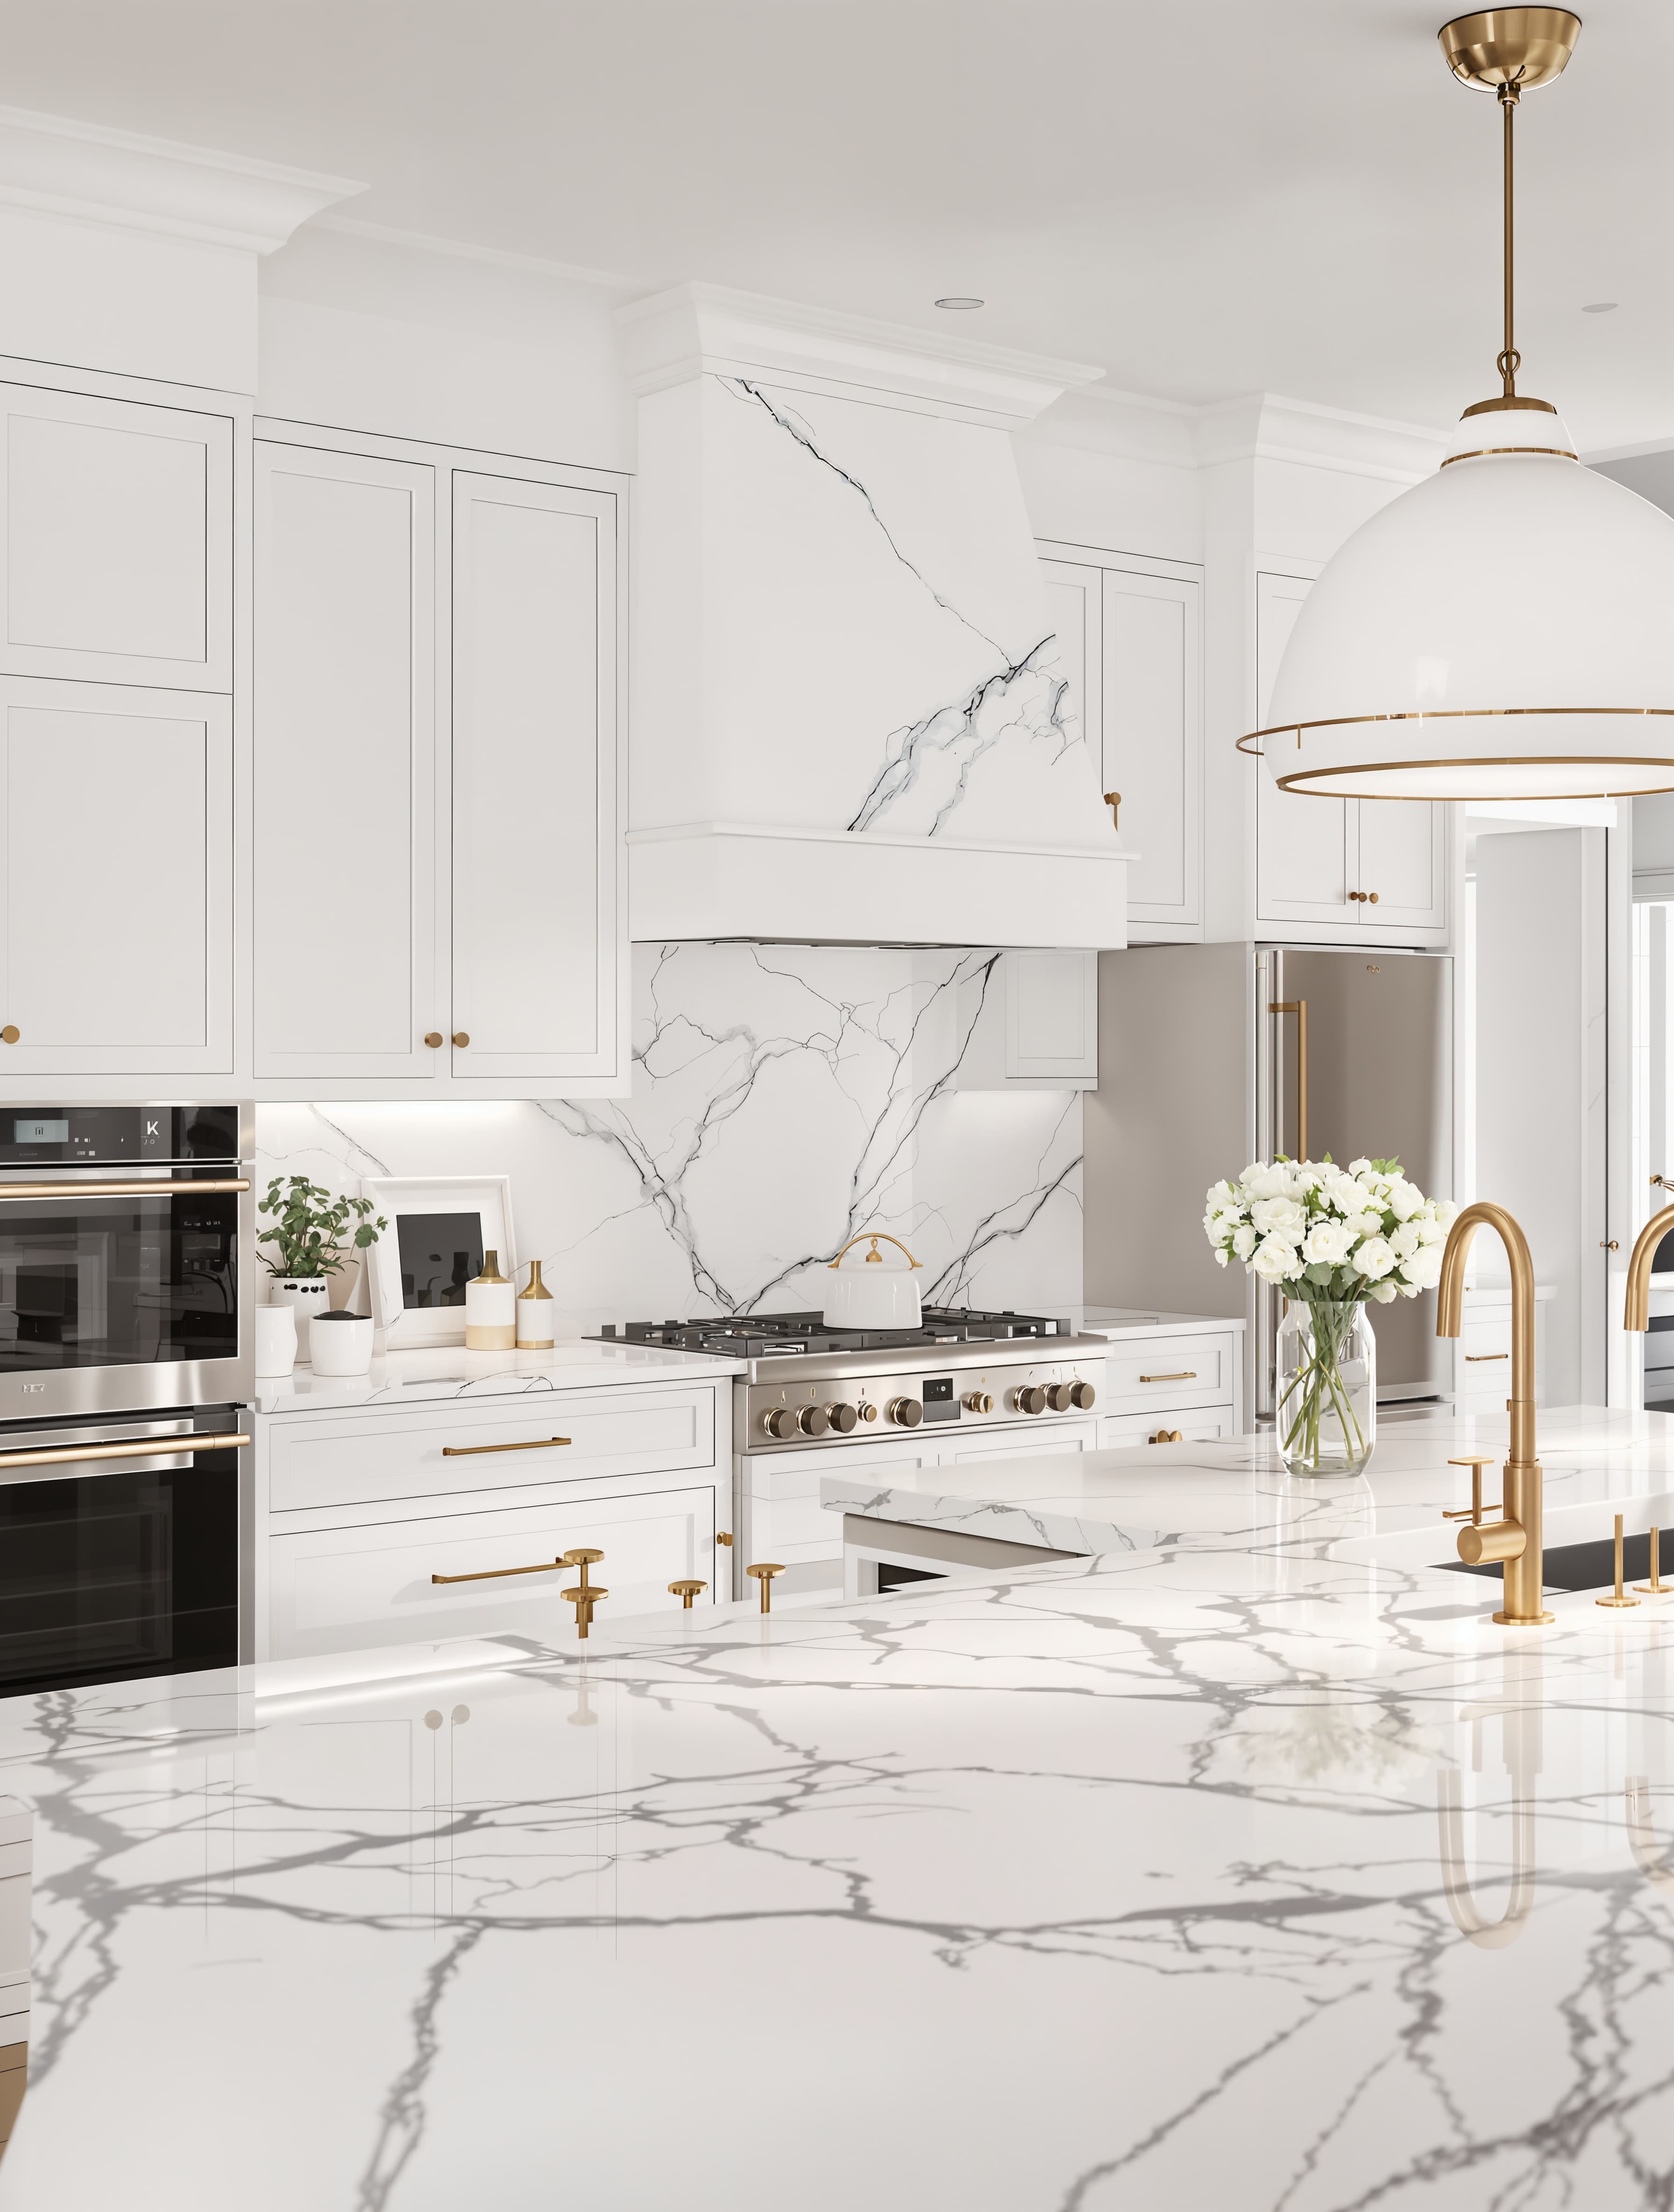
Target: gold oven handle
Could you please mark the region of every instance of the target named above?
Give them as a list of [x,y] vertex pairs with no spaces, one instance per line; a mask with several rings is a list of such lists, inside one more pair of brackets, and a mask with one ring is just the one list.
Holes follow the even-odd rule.
[[472,1447],[441,1447],[441,1456],[475,1455],[556,1447],[568,1446],[572,1440],[565,1437],[555,1436],[537,1439]]
[[250,1179],[241,1177],[191,1181],[80,1182],[10,1183],[0,1182],[0,1200],[83,1198],[98,1199],[137,1196],[173,1195],[240,1192],[251,1188]]
[[1300,1162],[1309,1158],[1308,1133],[1308,1003],[1305,998],[1292,1001],[1269,1002],[1269,1012],[1278,1016],[1294,1012],[1297,1017],[1298,1075],[1297,1081],[1297,1157]]
[[55,1465],[192,1452],[200,1449],[228,1449],[247,1447],[253,1440],[247,1433],[198,1431],[118,1443],[0,1453],[0,1468]]

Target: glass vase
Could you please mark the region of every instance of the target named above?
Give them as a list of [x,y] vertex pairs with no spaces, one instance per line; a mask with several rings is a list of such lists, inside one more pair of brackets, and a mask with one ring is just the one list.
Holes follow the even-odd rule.
[[1346,1477],[1361,1474],[1374,1449],[1376,1419],[1376,1359],[1374,1334],[1362,1303],[1306,1300],[1288,1303],[1280,1324],[1275,1345],[1275,1431],[1287,1468],[1295,1475]]

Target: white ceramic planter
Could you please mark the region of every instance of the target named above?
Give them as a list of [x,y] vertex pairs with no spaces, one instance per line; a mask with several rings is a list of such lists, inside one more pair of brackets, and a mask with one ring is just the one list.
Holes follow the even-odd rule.
[[348,1377],[365,1375],[368,1370],[373,1352],[374,1324],[370,1317],[356,1316],[339,1312],[329,1312],[311,1321],[309,1331],[312,1368],[317,1376]]
[[279,1378],[292,1374],[297,1354],[296,1316],[294,1309],[287,1304],[272,1303],[254,1308],[254,1372],[260,1378]]
[[307,1322],[313,1315],[330,1310],[330,1277],[322,1275],[300,1278],[274,1277],[270,1283],[270,1297],[273,1304],[289,1306],[295,1315],[296,1334],[296,1357],[306,1360],[311,1358]]

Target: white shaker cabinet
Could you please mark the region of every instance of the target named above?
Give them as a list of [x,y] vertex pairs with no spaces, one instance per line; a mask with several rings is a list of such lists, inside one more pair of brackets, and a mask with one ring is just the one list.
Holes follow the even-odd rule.
[[[436,976],[435,665],[435,467],[428,464],[262,441],[256,443],[253,835],[253,838],[254,1073],[257,1076],[432,1081],[441,1054],[423,1041],[447,1013]],[[320,878],[307,857],[341,837],[347,863]],[[335,830],[322,841],[321,809],[329,810]]]
[[[1359,932],[1400,944],[1441,944],[1447,937],[1447,805],[1439,803],[1344,799],[1281,792],[1263,763],[1257,763],[1256,815],[1257,930],[1276,928],[1288,937],[1341,942]],[[1276,672],[1302,605],[1312,586],[1310,577],[1262,569],[1256,575],[1255,681],[1257,726],[1265,726]],[[1281,737],[1264,742],[1283,747]]]
[[959,987],[954,1016],[964,1041],[952,1087],[964,1091],[1096,1089],[1099,1072],[1098,1012],[1098,953],[1089,950],[1013,949],[999,952]]
[[1138,854],[1129,872],[1129,936],[1141,941],[1190,941],[1202,937],[1203,732],[1202,702],[1201,572],[1192,565],[1043,544],[1049,604],[1060,640],[1061,662],[1100,772],[1100,790],[1121,794],[1116,832]]
[[0,673],[228,693],[232,689],[232,421],[227,416],[125,399],[3,383],[0,396]]
[[0,1084],[20,1079],[231,1073],[233,1065],[233,774],[230,700],[204,694],[0,677]]
[[453,835],[453,1073],[473,1083],[540,1083],[557,1089],[617,1074],[624,945],[618,920],[616,495],[456,471],[454,477]]
[[[256,450],[253,1074],[257,1097],[536,1097],[627,1090],[625,882],[619,838],[621,600],[620,492],[610,478],[520,462],[489,469],[479,456],[415,443],[263,422]],[[322,898],[298,902],[293,859],[323,803],[343,830],[346,864]]]

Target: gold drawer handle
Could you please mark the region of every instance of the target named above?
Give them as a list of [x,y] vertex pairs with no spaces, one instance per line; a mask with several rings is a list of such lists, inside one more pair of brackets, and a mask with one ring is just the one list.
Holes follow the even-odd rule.
[[1147,1442],[1151,1444],[1178,1443],[1184,1441],[1183,1433],[1178,1431],[1160,1430],[1154,1435],[1147,1437]]
[[554,1436],[545,1438],[472,1447],[441,1447],[441,1456],[466,1456],[566,1446],[573,1441],[566,1437]]
[[537,1572],[551,1572],[568,1567],[580,1567],[583,1586],[587,1583],[587,1571],[589,1565],[603,1559],[602,1552],[589,1548],[576,1548],[551,1560],[509,1569],[492,1570],[452,1575],[432,1574],[432,1584],[452,1584],[482,1579],[502,1578]]
[[1464,1355],[1466,1364],[1475,1364],[1493,1363],[1507,1359],[1510,1355],[1503,1352],[1499,1354],[1487,1355]]
[[1175,1373],[1154,1375],[1141,1375],[1138,1379],[1143,1384],[1197,1379],[1196,1370],[1184,1370]]

